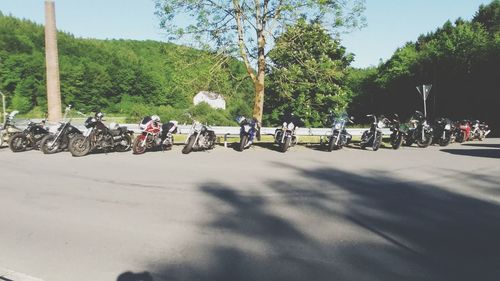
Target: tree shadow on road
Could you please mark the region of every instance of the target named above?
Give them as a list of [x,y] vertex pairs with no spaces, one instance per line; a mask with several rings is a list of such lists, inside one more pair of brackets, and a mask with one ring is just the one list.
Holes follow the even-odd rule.
[[214,213],[214,218],[199,228],[224,235],[223,241],[210,237],[198,251],[204,255],[192,261],[173,264],[152,263],[150,271],[155,273],[155,280],[341,280],[497,280],[500,275],[500,223],[500,205],[448,191],[442,187],[418,182],[410,182],[394,177],[388,172],[376,170],[361,174],[329,168],[315,169],[302,169],[280,163],[278,168],[293,170],[297,176],[293,181],[275,180],[264,183],[267,191],[258,192],[242,187],[233,187],[216,182],[201,185],[198,191],[209,199],[206,209]]

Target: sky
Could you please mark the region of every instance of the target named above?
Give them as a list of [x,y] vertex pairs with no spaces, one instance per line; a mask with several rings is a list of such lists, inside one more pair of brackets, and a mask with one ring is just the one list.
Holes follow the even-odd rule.
[[[387,60],[398,47],[402,47],[406,42],[415,41],[419,35],[428,33],[443,25],[448,20],[453,21],[460,17],[467,20],[471,19],[481,4],[488,4],[491,0],[366,0],[366,9],[365,14],[367,27],[341,36],[342,44],[346,47],[347,51],[355,54],[355,60],[352,65],[356,67],[377,66],[380,60]],[[167,36],[159,27],[159,20],[154,14],[154,5],[153,0],[53,0],[56,4],[56,14],[57,28],[62,31],[70,33],[78,37],[102,39],[126,39],[166,41]],[[4,14],[26,19],[42,24],[44,23],[44,0],[0,0],[0,11]]]

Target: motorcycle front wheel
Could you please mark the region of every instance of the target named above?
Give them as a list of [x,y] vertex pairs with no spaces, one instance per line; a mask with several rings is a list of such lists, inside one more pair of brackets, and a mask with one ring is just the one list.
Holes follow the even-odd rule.
[[291,141],[291,137],[286,137],[283,143],[282,143],[280,148],[281,152],[285,153],[288,149],[290,145]]
[[52,154],[58,152],[60,147],[59,142],[55,142],[54,144],[54,140],[56,139],[56,136],[51,134],[49,135],[44,136],[40,143],[40,150],[45,154]]
[[403,140],[402,134],[395,134],[397,135],[392,135],[391,138],[390,142],[393,149],[399,149],[402,144]]
[[417,145],[421,148],[425,148],[429,146],[432,142],[432,135],[430,134],[425,134],[424,137],[424,139],[419,139],[416,141]]
[[373,151],[377,151],[380,148],[382,139],[382,134],[380,133],[378,133],[376,137],[377,138],[374,138],[372,146]]
[[144,138],[141,138],[141,136],[137,136],[134,141],[132,148],[133,152],[133,154],[142,154],[146,152],[147,147],[144,143]]
[[245,135],[241,136],[239,147],[239,151],[242,152],[245,148],[248,142],[248,136],[247,134],[243,134]]
[[192,151],[196,137],[196,135],[194,134],[189,137],[188,142],[187,142],[182,150],[183,155],[184,154],[188,154]]
[[440,138],[439,141],[439,145],[441,146],[445,146],[449,145],[451,141],[451,137],[448,135],[446,136],[444,137],[446,138]]
[[9,141],[9,145],[10,149],[14,152],[20,152],[25,151],[28,145],[28,143],[27,136],[23,133],[17,133],[11,137]]
[[328,145],[328,151],[330,152],[334,150],[339,148],[336,144],[338,136],[336,135],[334,135],[330,137]]
[[87,155],[90,151],[91,149],[91,145],[89,140],[86,140],[85,136],[81,135],[82,136],[76,136],[70,141],[69,148],[70,153],[75,157],[79,157]]

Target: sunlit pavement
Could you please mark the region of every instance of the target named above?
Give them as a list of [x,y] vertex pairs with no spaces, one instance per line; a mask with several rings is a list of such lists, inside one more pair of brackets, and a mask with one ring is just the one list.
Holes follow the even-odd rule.
[[240,152],[219,146],[212,151],[181,154],[181,146],[166,152],[95,154],[75,159],[68,152],[45,156],[39,151],[14,153],[4,148],[0,149],[0,266],[48,281],[111,280],[431,280],[499,280],[500,270],[500,139],[488,139],[484,141],[425,148],[407,147],[396,150],[382,148],[375,152],[354,147],[326,153],[318,147],[298,146],[283,154],[266,145]]

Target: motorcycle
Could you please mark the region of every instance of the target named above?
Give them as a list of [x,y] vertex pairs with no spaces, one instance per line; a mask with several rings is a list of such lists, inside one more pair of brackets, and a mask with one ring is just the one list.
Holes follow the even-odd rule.
[[185,142],[185,145],[181,152],[184,154],[188,154],[194,150],[203,150],[214,149],[216,141],[216,136],[213,130],[209,127],[191,118],[193,121],[188,137]]
[[433,134],[433,130],[431,126],[427,122],[426,118],[420,111],[416,111],[413,117],[411,118],[410,123],[409,130],[404,142],[406,146],[410,146],[415,142],[419,147],[424,148],[428,146],[432,143]]
[[366,147],[371,146],[373,150],[373,151],[377,151],[380,147],[382,139],[382,133],[381,128],[383,128],[385,124],[384,123],[383,117],[382,120],[377,120],[377,116],[371,114],[365,116],[369,117],[373,117],[374,120],[371,125],[369,130],[366,130],[362,135],[360,145],[361,149],[365,149]]
[[243,151],[245,149],[249,148],[253,142],[260,128],[259,122],[254,118],[246,118],[241,116],[236,118],[236,120],[240,126],[240,142],[238,148],[239,151]]
[[[61,122],[55,134],[49,134],[44,136],[40,143],[40,150],[45,154],[51,154],[62,151],[68,149],[69,143],[75,136],[83,134],[80,130],[72,125],[71,124],[71,119],[66,122]],[[63,118],[64,121],[67,115],[71,109],[71,104],[66,109]]]
[[114,122],[110,124],[109,128],[102,122],[103,114],[100,112],[93,117],[88,117],[84,124],[87,129],[84,134],[75,136],[70,142],[69,150],[73,156],[78,157],[86,155],[92,151],[97,150],[105,150],[103,151],[113,150],[119,152],[123,152],[128,150],[131,148],[133,132],[128,130],[126,126],[120,126]]
[[385,123],[389,128],[392,133],[391,133],[389,142],[390,142],[392,148],[395,149],[399,149],[403,141],[406,136],[408,131],[408,126],[407,128],[406,124],[401,124],[398,114],[394,114],[394,118],[390,119],[386,118],[384,120]]
[[292,122],[283,122],[282,127],[275,130],[274,138],[274,142],[279,145],[279,149],[283,153],[287,151],[289,147],[296,145],[298,143],[298,139],[296,135],[295,134],[296,127],[294,123]]
[[20,152],[25,151],[28,149],[38,149],[42,138],[49,134],[48,128],[45,126],[46,120],[42,120],[41,124],[30,121],[27,126],[22,132],[14,134],[9,141],[9,146],[12,152]]
[[490,133],[489,126],[483,122],[478,121],[480,120],[474,120],[476,121],[472,122],[472,130],[470,134],[469,140],[477,140],[481,141]]
[[327,141],[325,141],[322,139],[320,140],[320,144],[326,143],[328,151],[337,150],[341,149],[350,143],[353,137],[347,132],[345,127],[347,123],[353,123],[353,118],[348,116],[345,112],[335,117],[334,113],[330,113],[330,117],[332,120],[332,132]]
[[22,130],[15,126],[14,121],[14,119],[15,115],[19,113],[19,111],[13,111],[10,114],[6,115],[6,117],[4,123],[0,129],[0,147],[1,147],[5,144],[9,145],[8,144],[9,141],[12,136],[17,133],[20,133]]
[[452,140],[453,130],[453,123],[450,119],[446,118],[439,118],[437,119],[436,119],[433,125],[433,143],[437,143],[441,146],[446,146],[450,144]]
[[459,131],[458,129],[455,133],[455,140],[460,143],[462,143],[468,140],[469,140],[471,131],[471,124],[469,120],[463,120],[459,122],[458,125]]
[[170,121],[160,126],[160,124],[155,124],[146,118],[144,118],[139,126],[141,130],[141,134],[136,137],[133,143],[132,149],[134,154],[143,154],[148,149],[156,148],[160,148],[163,150],[168,150],[172,148],[174,141],[173,134],[177,133],[177,121]]

